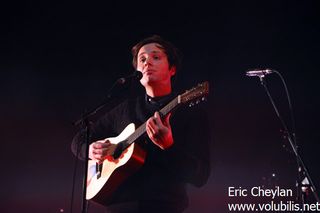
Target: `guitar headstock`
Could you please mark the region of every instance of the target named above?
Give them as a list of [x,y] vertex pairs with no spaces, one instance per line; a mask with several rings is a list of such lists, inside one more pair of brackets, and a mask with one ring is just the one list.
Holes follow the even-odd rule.
[[195,87],[189,90],[178,96],[178,103],[184,104],[188,103],[192,106],[195,104],[197,104],[201,101],[205,100],[205,98],[209,93],[209,82],[207,81],[204,82],[199,84]]

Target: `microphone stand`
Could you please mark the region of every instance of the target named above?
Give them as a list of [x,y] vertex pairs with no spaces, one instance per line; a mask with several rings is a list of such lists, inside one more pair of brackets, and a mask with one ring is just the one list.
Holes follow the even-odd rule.
[[[315,185],[314,184],[309,173],[303,160],[298,151],[298,147],[296,143],[295,133],[291,134],[288,129],[276,106],[272,97],[266,85],[266,83],[265,78],[264,80],[265,75],[260,75],[262,76],[259,76],[261,84],[264,88],[268,96],[277,115],[284,129],[287,134],[287,137],[293,151],[297,160],[298,168],[298,181],[297,185],[298,189],[298,193],[300,197],[302,204],[304,204],[305,200],[304,194],[308,187],[310,188],[314,196],[315,200],[319,203],[320,203],[319,197],[318,197]],[[276,73],[281,76],[276,70],[275,73]],[[294,139],[292,137],[293,135]]]
[[118,80],[114,82],[110,89],[108,91],[106,96],[102,102],[102,103],[97,106],[90,111],[82,115],[81,118],[74,122],[74,125],[77,126],[81,124],[83,129],[85,129],[85,165],[83,178],[82,189],[83,187],[82,194],[82,204],[81,213],[87,213],[88,211],[88,201],[86,200],[87,176],[88,166],[89,154],[90,136],[91,132],[90,131],[90,118],[94,115],[100,110],[104,108],[107,104],[109,104],[112,98],[113,98],[112,94],[117,85],[123,85],[124,83],[123,79],[118,79]]

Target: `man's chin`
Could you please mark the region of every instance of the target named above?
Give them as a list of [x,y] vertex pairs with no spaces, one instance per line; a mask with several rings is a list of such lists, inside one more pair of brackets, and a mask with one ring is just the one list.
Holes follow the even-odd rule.
[[152,85],[156,83],[157,82],[156,79],[150,76],[151,77],[143,78],[144,79],[140,80],[140,83],[144,86]]

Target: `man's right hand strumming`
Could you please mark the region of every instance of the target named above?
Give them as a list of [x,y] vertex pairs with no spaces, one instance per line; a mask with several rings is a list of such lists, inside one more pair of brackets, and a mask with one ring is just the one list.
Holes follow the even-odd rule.
[[96,161],[101,162],[109,156],[110,154],[111,143],[107,140],[99,140],[97,141],[92,143],[89,147],[89,158]]

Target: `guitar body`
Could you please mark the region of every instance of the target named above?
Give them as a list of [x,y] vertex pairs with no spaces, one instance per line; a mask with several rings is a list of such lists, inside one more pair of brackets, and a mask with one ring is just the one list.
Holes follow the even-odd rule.
[[[145,159],[146,153],[141,147],[137,144],[132,143],[127,149],[125,149],[119,158],[115,159],[111,157],[104,160],[101,164],[97,164],[97,162],[92,160],[88,160],[88,169],[87,188],[86,199],[89,200],[89,199],[101,204],[106,204],[111,203],[112,198],[112,194],[124,180],[139,169],[143,164]],[[113,144],[117,144],[125,140],[132,134],[135,132],[135,125],[131,123],[116,137],[108,138],[104,140],[109,141]]]

